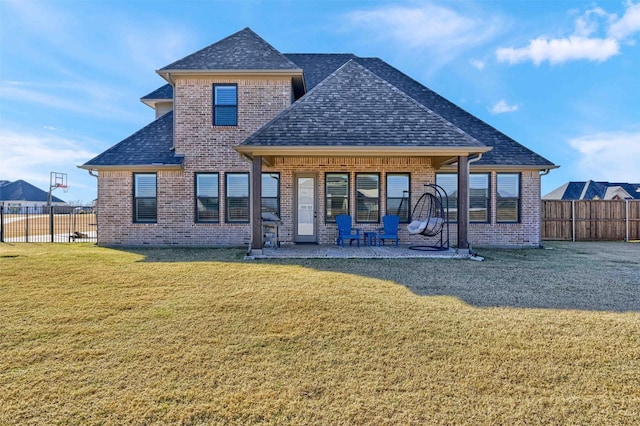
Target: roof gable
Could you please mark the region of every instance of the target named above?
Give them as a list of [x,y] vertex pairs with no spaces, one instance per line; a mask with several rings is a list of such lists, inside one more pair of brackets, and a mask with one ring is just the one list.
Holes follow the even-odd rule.
[[522,145],[485,122],[471,114],[385,62],[378,58],[363,58],[350,54],[286,54],[287,57],[303,68],[308,90],[319,83],[319,79],[328,76],[332,67],[340,67],[348,60],[353,59],[415,100],[442,117],[482,143],[493,148],[490,152],[485,153],[480,161],[476,162],[474,166],[488,165],[497,166],[517,166],[524,165],[544,168],[556,167],[553,163]]
[[376,146],[439,147],[471,147],[486,148],[482,144],[394,87],[355,61],[350,60],[301,99],[247,139],[240,145],[251,146],[355,146],[372,147]]
[[297,66],[255,33],[249,27],[240,31],[164,67],[158,72],[197,70],[201,71],[210,70],[229,70],[233,71],[246,70],[300,70]]

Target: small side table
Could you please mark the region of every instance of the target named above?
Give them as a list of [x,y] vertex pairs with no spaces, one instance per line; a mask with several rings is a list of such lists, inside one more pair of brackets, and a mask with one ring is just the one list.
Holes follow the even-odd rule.
[[371,246],[375,246],[376,245],[377,233],[376,231],[367,231],[369,232],[364,232],[364,239],[365,245]]

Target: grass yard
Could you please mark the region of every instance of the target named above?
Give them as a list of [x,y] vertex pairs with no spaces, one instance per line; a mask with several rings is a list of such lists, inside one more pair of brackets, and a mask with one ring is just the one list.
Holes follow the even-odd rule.
[[396,259],[242,261],[243,250],[199,249],[107,249],[88,244],[0,244],[0,424],[343,424],[637,424],[640,414],[640,245],[619,243],[552,243],[553,250],[480,251],[486,261]]

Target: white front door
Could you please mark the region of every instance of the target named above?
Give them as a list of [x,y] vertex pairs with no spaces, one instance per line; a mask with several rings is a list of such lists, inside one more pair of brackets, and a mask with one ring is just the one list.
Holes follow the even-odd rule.
[[296,191],[295,195],[295,215],[294,219],[295,227],[294,238],[297,243],[317,243],[316,204],[316,198],[317,179],[316,175],[310,174],[297,174],[295,178]]

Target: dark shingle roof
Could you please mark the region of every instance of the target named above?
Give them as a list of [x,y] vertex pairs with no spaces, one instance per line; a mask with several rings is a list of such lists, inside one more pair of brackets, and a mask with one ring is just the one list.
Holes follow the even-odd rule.
[[640,199],[640,183],[623,183],[596,181],[588,180],[590,181],[572,181],[565,184],[543,197],[543,199],[572,200],[582,200],[607,199],[607,190],[610,188],[620,187],[625,191],[634,199]]
[[488,124],[439,95],[378,58],[363,58],[358,61],[374,72],[430,109],[466,132],[486,145],[494,148],[490,151],[485,153],[480,161],[476,162],[473,166],[486,165],[506,165],[555,166],[552,162],[525,147]]
[[[490,151],[484,154],[481,160],[473,165],[522,165],[546,167],[554,167],[553,163],[517,142],[483,121],[464,110],[390,65],[378,58],[360,58],[350,54],[286,54],[287,57],[297,63],[303,69],[308,90],[316,84],[318,79],[331,73],[330,68],[334,66],[339,67],[351,58],[371,71],[448,121],[452,123],[487,146],[494,148]],[[306,79],[309,73],[311,78]]]
[[415,101],[361,65],[351,60],[319,84],[302,98],[241,144],[251,146],[402,146],[427,147],[485,147],[481,143]]
[[104,166],[124,166],[157,165],[181,165],[183,160],[183,156],[176,156],[173,150],[173,112],[172,110],[132,135],[123,140],[106,151],[86,163],[81,167],[86,168]]
[[307,92],[311,90],[318,84],[351,59],[358,58],[352,54],[283,54],[290,60],[304,70],[304,78]]
[[288,59],[249,28],[246,28],[220,41],[200,50],[164,67],[158,71],[179,70],[299,70],[299,67]]
[[[5,181],[0,181],[5,184],[0,184],[0,201],[21,201],[44,202],[48,202],[48,193],[23,180],[18,180],[13,182]],[[52,195],[52,202],[61,203],[65,201]]]
[[160,100],[158,99],[166,100],[173,100],[173,88],[170,84],[166,84],[161,87],[142,97],[141,100]]

